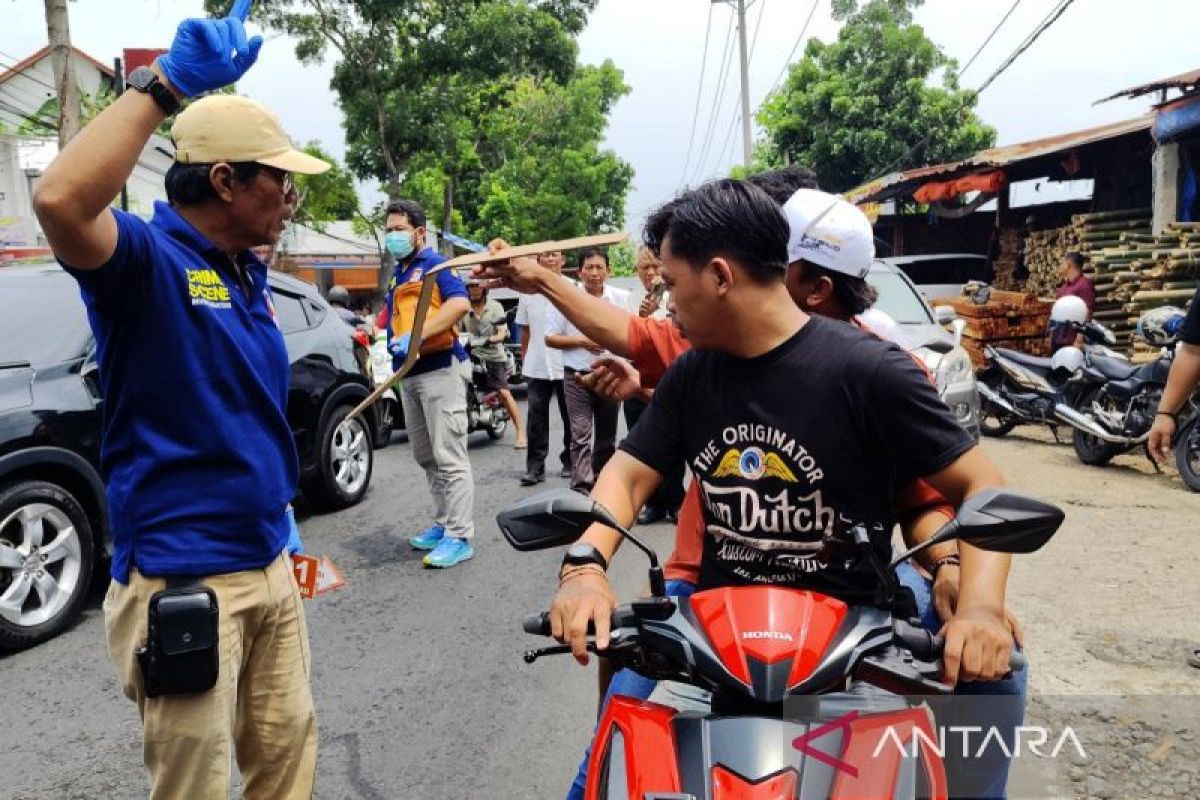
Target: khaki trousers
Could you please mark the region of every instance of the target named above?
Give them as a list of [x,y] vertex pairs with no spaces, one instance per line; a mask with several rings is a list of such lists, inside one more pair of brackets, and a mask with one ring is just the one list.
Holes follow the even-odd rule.
[[236,756],[246,799],[307,798],[312,796],[317,750],[317,728],[309,680],[310,656],[305,618],[287,554],[283,554],[266,568],[206,577],[202,582],[215,591],[219,607],[220,671],[216,685],[207,693],[146,698],[135,651],[143,645],[147,632],[147,608],[152,595],[166,586],[163,578],[146,578],[134,570],[127,585],[112,581],[103,604],[108,648],[127,697],[137,703],[144,727],[144,760],[150,776],[152,800],[225,800],[229,795],[232,759]]
[[474,481],[468,451],[467,371],[471,367],[468,362],[455,362],[452,366],[404,378],[400,385],[406,430],[415,460],[424,469],[434,503],[434,521],[443,525],[448,536],[469,539],[474,536],[473,510],[474,496]]

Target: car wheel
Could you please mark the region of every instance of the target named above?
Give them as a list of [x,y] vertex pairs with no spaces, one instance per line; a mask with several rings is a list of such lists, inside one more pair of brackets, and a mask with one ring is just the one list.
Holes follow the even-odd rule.
[[347,404],[336,407],[328,417],[320,434],[319,459],[315,476],[304,488],[306,493],[315,504],[326,509],[339,509],[353,505],[360,501],[368,488],[373,467],[373,453],[371,432],[361,415],[349,420],[345,420],[353,406]]
[[83,509],[71,494],[55,484],[41,481],[22,481],[0,490],[0,649],[20,649],[30,647],[56,635],[77,615],[85,601],[94,566],[94,541],[91,526]]

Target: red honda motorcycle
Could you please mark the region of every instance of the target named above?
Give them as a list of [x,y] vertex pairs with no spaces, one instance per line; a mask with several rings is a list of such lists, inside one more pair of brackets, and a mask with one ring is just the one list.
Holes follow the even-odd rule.
[[[595,733],[588,770],[587,800],[900,800],[949,797],[933,716],[923,697],[949,694],[953,689],[939,681],[942,642],[916,624],[893,616],[900,587],[894,571],[897,564],[938,543],[958,538],[988,551],[1031,553],[1047,543],[1065,517],[1059,508],[1009,492],[989,489],[968,499],[952,521],[928,541],[885,564],[878,559],[865,526],[846,524],[825,538],[823,560],[869,561],[880,579],[873,602],[856,606],[817,592],[773,586],[745,586],[706,590],[687,598],[667,598],[663,573],[654,552],[615,521],[608,511],[585,496],[565,490],[552,490],[523,501],[498,515],[498,524],[509,543],[522,552],[570,544],[593,522],[616,529],[649,557],[651,596],[615,609],[608,648],[588,650],[653,679],[685,683],[711,692],[711,706],[706,712],[680,711],[664,705],[617,696],[610,702]],[[523,627],[530,634],[550,635],[548,614],[528,616]],[[562,645],[526,652],[526,662],[571,651]],[[1023,668],[1023,656],[1014,652],[1012,669]]]

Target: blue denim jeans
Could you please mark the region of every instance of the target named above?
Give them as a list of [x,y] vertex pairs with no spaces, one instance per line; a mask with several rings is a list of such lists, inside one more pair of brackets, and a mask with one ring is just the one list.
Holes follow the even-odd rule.
[[[976,704],[951,702],[938,713],[938,725],[947,730],[954,726],[976,726],[987,730],[992,725],[1004,739],[1009,753],[1014,749],[1017,728],[1023,724],[1026,704],[1028,673],[1028,666],[1003,681],[959,683],[954,692],[954,697],[985,697],[994,698]],[[964,758],[962,744],[952,739],[946,748],[945,764],[951,797],[984,800],[1001,800],[1005,799],[1010,760],[999,747],[989,747],[981,754]],[[932,601],[932,582],[923,576],[907,561],[896,570],[902,584],[913,591],[922,625],[935,634],[943,626]],[[981,735],[969,741],[972,748],[980,743]]]

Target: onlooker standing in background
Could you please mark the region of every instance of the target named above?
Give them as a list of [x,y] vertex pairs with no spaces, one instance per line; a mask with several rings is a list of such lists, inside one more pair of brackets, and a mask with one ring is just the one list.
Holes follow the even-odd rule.
[[[1070,252],[1065,255],[1059,269],[1059,275],[1063,282],[1056,290],[1056,297],[1077,296],[1087,304],[1089,320],[1095,308],[1095,290],[1091,280],[1082,272],[1086,262],[1084,257],[1078,252]],[[1050,337],[1053,351],[1072,345],[1081,339],[1080,335],[1068,329],[1054,330]]]
[[[550,447],[549,410],[551,398],[556,398],[563,427],[562,449],[559,454],[562,477],[571,477],[571,465],[569,453],[570,437],[569,417],[563,381],[563,365],[560,351],[546,347],[547,313],[553,309],[550,303],[543,295],[523,295],[519,301],[515,322],[522,327],[521,342],[522,372],[527,381],[527,433],[528,447],[525,472],[520,481],[525,487],[545,481],[545,463]],[[537,259],[539,265],[557,274],[561,273],[565,261],[561,252],[540,254]]]
[[456,325],[471,310],[464,283],[451,269],[438,272],[420,342],[411,342],[415,313],[426,272],[448,260],[426,246],[426,214],[414,201],[398,200],[387,207],[385,246],[397,262],[389,288],[389,349],[396,370],[406,359],[410,347],[418,347],[421,356],[399,385],[407,430],[415,459],[425,472],[434,502],[434,524],[408,541],[415,549],[432,551],[423,559],[425,566],[446,568],[473,557],[473,478],[467,450],[468,419],[462,362],[468,357],[458,340]]
[[[576,377],[588,372],[595,357],[605,354],[605,350],[586,337],[555,308],[548,312],[546,343],[548,347],[562,351],[565,390],[570,428],[571,489],[588,492],[594,483],[595,477],[611,457],[615,449],[619,405],[597,394],[579,382]],[[624,309],[628,302],[628,292],[606,285],[610,270],[607,253],[600,248],[589,248],[581,251],[579,277],[584,292]]]
[[506,314],[498,301],[488,299],[487,289],[477,281],[470,281],[467,288],[472,308],[463,320],[465,330],[470,338],[471,354],[481,362],[485,369],[487,390],[498,391],[513,424],[516,436],[515,449],[524,449],[527,445],[526,433],[519,408],[508,386],[510,375],[508,356],[503,344],[509,337]]
[[344,286],[334,285],[328,291],[327,299],[341,320],[352,327],[356,327],[363,324],[365,320],[349,307],[351,300],[349,292]]
[[[635,266],[640,285],[636,291],[631,292],[626,308],[629,312],[642,318],[662,320],[668,318],[667,303],[668,299],[661,276],[661,263],[648,248],[643,246],[638,249]],[[684,495],[684,469],[682,465],[663,477],[663,481],[638,515],[637,522],[642,525],[652,524],[665,519],[676,520]],[[623,409],[627,427],[631,431],[647,407],[646,401],[638,396],[624,401]]]

